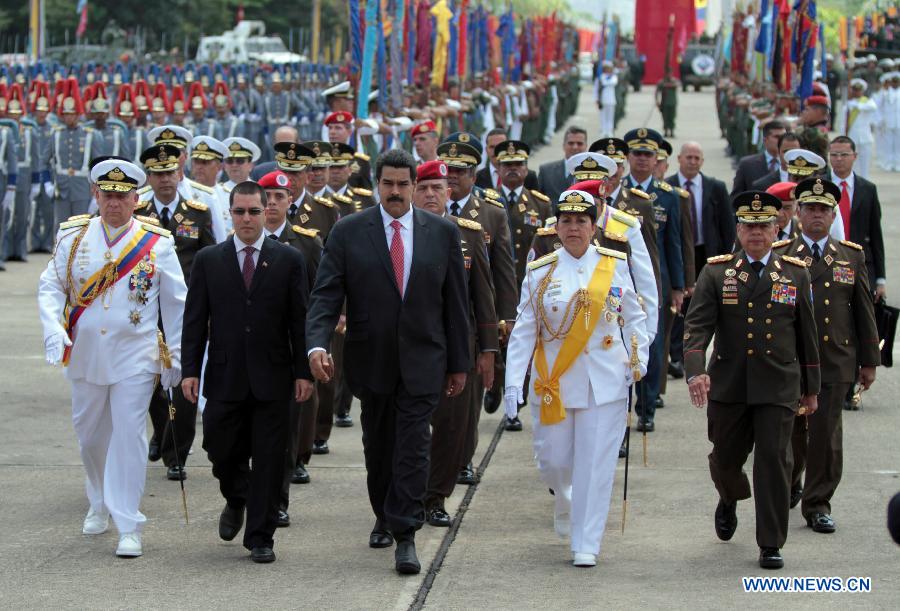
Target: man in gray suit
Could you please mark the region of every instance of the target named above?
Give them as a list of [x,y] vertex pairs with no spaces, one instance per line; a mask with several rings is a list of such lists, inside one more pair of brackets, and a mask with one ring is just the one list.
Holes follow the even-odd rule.
[[569,188],[574,181],[572,176],[566,174],[565,165],[566,160],[575,154],[587,152],[587,133],[585,129],[575,125],[571,125],[564,134],[563,149],[564,155],[563,159],[543,164],[539,167],[538,180],[538,191],[548,196],[551,201],[556,201],[561,193]]

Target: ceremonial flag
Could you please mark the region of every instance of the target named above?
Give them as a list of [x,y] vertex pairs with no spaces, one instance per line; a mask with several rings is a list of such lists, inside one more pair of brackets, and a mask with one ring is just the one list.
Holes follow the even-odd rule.
[[768,80],[766,77],[766,69],[769,64],[769,60],[771,51],[772,35],[773,5],[770,4],[770,0],[761,0],[759,19],[759,29],[756,40],[754,49],[756,54],[756,79],[761,81]]
[[88,0],[79,0],[76,10],[76,14],[80,14],[80,17],[76,32],[76,37],[80,38],[85,34],[87,26],[88,16]]
[[[708,4],[708,0],[694,0],[695,12],[695,34],[699,36],[705,32],[706,28],[706,24]],[[764,4],[767,0],[763,0]]]
[[468,59],[468,44],[467,35],[469,27],[468,0],[462,0],[459,8],[458,31],[458,46],[457,69],[461,84],[463,84],[468,72],[467,57]]
[[424,86],[427,84],[428,75],[432,68],[432,54],[431,50],[432,30],[432,22],[430,12],[430,7],[427,0],[419,0],[416,17],[415,65],[418,70],[418,75],[415,79],[415,82]]
[[453,14],[447,5],[447,0],[438,0],[430,10],[430,14],[434,17],[435,33],[431,80],[432,86],[443,87],[446,74],[450,37],[450,24]]
[[368,118],[368,97],[371,91],[371,84],[377,45],[376,37],[380,36],[380,31],[376,32],[378,24],[378,2],[374,1],[367,2],[365,18],[366,24],[363,58],[358,90],[357,111],[357,118]]
[[358,82],[362,63],[362,35],[360,19],[360,11],[359,0],[349,0],[349,16],[351,48],[350,79],[355,86]]
[[406,0],[393,0],[394,27],[390,37],[390,57],[391,79],[390,93],[391,105],[394,109],[400,109],[403,105],[402,70],[402,51],[404,31]]
[[795,66],[799,79],[796,89],[797,94],[803,101],[812,94],[812,89],[815,51],[817,46],[817,36],[818,28],[816,20],[816,0],[797,0],[793,7],[796,14],[796,23],[792,37],[791,60]]
[[612,21],[609,25],[606,38],[604,57],[607,61],[612,61],[615,59],[619,40],[619,30],[618,17],[614,16]]

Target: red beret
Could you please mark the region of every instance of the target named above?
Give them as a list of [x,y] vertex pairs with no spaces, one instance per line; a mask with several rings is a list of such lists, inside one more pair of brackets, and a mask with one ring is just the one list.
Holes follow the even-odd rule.
[[258,184],[265,189],[282,189],[289,190],[289,179],[285,173],[281,171],[273,171],[266,174],[259,179]]
[[822,95],[812,95],[806,99],[805,104],[808,105],[819,105],[829,107],[831,106],[827,97]]
[[324,123],[326,126],[335,123],[351,123],[355,120],[353,114],[345,111],[340,111],[336,112],[332,112],[325,118]]
[[447,164],[443,161],[439,159],[437,160],[427,161],[417,167],[417,181],[439,179],[446,179],[448,175]]
[[427,120],[423,122],[418,124],[411,129],[410,132],[411,137],[432,132],[437,132],[436,124],[431,120]]
[[606,181],[599,180],[586,180],[575,183],[567,190],[579,190],[584,191],[592,195],[593,197],[597,198],[601,197],[600,191]]
[[766,189],[766,192],[777,197],[782,201],[790,201],[794,199],[793,191],[797,184],[788,182],[778,182]]

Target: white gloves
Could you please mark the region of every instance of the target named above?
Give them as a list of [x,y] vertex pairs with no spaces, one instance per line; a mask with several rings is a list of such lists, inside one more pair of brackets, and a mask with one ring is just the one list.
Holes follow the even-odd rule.
[[506,387],[504,397],[505,414],[508,419],[512,419],[517,417],[519,404],[524,403],[522,389],[515,387]]
[[53,199],[55,189],[52,181],[45,181],[43,184],[43,188],[45,195],[49,198]]
[[7,189],[3,197],[2,202],[2,207],[5,211],[9,212],[13,210],[14,199],[15,195],[15,189]]
[[29,200],[34,200],[38,195],[40,191],[40,183],[32,183],[30,189]]
[[72,346],[72,342],[67,333],[60,328],[60,331],[50,336],[45,339],[45,350],[46,360],[50,365],[55,365],[61,362],[65,347]]
[[168,389],[176,387],[180,383],[182,374],[180,368],[181,367],[171,367],[173,368],[163,369],[160,376],[160,383],[163,388]]

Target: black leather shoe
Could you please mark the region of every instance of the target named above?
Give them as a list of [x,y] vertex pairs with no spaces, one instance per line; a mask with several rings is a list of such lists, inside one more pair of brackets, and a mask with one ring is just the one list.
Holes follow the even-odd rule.
[[342,428],[348,428],[353,427],[353,421],[351,417],[348,412],[348,414],[340,414],[335,417],[335,426]]
[[290,517],[287,511],[279,509],[277,515],[276,525],[278,528],[289,527],[291,523]]
[[427,511],[427,520],[430,525],[436,527],[449,527],[451,524],[451,518],[444,508],[439,506],[435,506]]
[[827,534],[834,533],[836,529],[835,521],[827,514],[820,512],[816,512],[807,517],[807,524],[814,532]]
[[653,420],[639,420],[638,425],[637,423],[636,430],[639,432],[651,432],[655,431],[655,425]]
[[220,516],[219,523],[219,537],[226,541],[232,541],[240,531],[243,526],[244,518],[244,507],[236,508],[226,505]]
[[778,569],[783,568],[784,564],[783,558],[778,548],[760,548],[759,562],[760,568],[769,569]]
[[507,431],[515,432],[523,430],[523,426],[521,421],[517,416],[511,419],[507,418],[505,428],[506,432]]
[[395,553],[395,568],[399,574],[416,574],[420,573],[421,567],[416,552],[414,540],[410,539],[399,541]]
[[177,465],[173,465],[167,469],[167,479],[173,481],[181,481],[186,479],[186,472],[183,466]]
[[394,541],[393,535],[389,532],[384,524],[381,521],[377,520],[370,534],[369,541],[369,548],[383,548],[390,547]]
[[152,436],[149,443],[148,456],[149,461],[154,462],[158,461],[161,457],[160,448],[155,436]]
[[500,405],[502,397],[498,393],[496,394],[489,390],[484,393],[483,406],[486,413],[491,414],[496,412]]
[[802,498],[803,488],[801,487],[792,487],[791,491],[790,500],[790,508],[792,509],[796,507],[800,502]]
[[727,541],[732,538],[737,526],[738,521],[736,514],[736,502],[727,504],[720,499],[715,512],[715,519],[714,521],[716,534],[720,540]]
[[660,396],[656,398],[655,403],[655,408],[657,409],[661,409],[665,408],[665,404],[664,399]]
[[312,450],[312,454],[321,455],[328,454],[330,451],[327,441],[323,440],[314,440],[314,444]]
[[668,370],[668,374],[675,379],[680,379],[684,377],[684,369],[683,364],[679,361],[673,361],[669,363]]
[[256,563],[270,563],[275,561],[276,557],[271,547],[256,547],[251,550],[251,560]]
[[473,485],[477,483],[477,478],[471,463],[470,463],[458,473],[457,483],[461,485]]
[[306,484],[310,483],[311,479],[309,474],[304,464],[300,463],[296,467],[291,477],[291,483],[296,484]]

